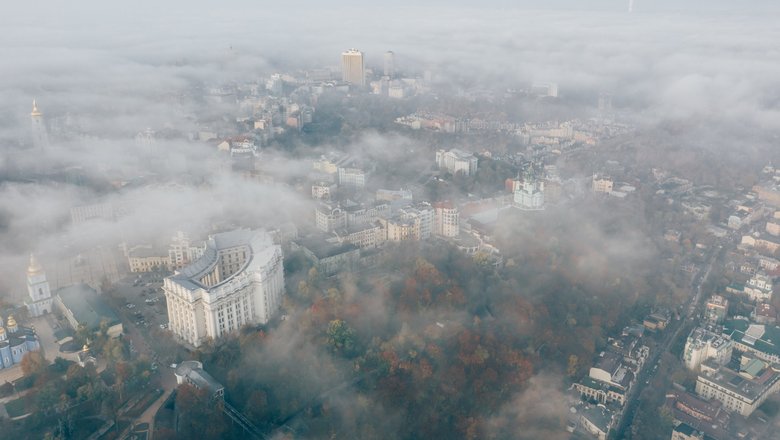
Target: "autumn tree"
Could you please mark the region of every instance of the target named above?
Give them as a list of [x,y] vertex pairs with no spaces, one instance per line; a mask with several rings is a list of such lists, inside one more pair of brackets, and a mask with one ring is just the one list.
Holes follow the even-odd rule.
[[24,355],[21,361],[21,367],[24,375],[29,377],[42,373],[45,369],[47,365],[46,361],[43,357],[40,352],[35,351],[33,352],[29,352]]

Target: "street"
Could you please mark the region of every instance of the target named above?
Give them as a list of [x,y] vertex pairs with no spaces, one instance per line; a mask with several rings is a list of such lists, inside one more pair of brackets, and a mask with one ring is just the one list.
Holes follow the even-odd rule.
[[662,354],[666,352],[679,337],[682,329],[686,328],[685,323],[694,318],[702,299],[702,286],[706,281],[718,256],[723,251],[723,245],[714,246],[708,257],[706,269],[703,274],[701,268],[691,280],[691,296],[684,308],[688,311],[681,319],[673,321],[666,330],[666,335],[663,341],[656,349],[645,364],[637,376],[635,385],[631,389],[628,396],[619,422],[611,437],[615,439],[625,438],[626,431],[631,425],[635,417],[639,402],[638,398],[646,385],[650,376],[656,371]]

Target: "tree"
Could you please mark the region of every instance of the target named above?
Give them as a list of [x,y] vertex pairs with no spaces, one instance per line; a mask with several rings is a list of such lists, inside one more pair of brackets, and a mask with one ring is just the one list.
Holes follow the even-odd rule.
[[347,323],[342,320],[337,319],[330,321],[327,330],[327,335],[328,343],[334,351],[340,352],[346,355],[352,354],[355,348],[355,331],[349,327]]
[[569,356],[568,361],[567,373],[570,377],[574,377],[577,373],[579,366],[579,359],[577,355],[573,354]]
[[27,352],[23,357],[21,363],[21,367],[23,372],[25,376],[31,376],[36,375],[44,371],[47,364],[46,361],[40,353],[41,352]]

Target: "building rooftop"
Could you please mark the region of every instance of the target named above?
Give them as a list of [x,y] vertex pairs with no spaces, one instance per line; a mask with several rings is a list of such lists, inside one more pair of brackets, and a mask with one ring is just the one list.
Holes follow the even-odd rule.
[[118,324],[120,320],[104,299],[91,287],[84,284],[77,285],[59,289],[55,292],[60,298],[62,302],[73,314],[75,319],[81,324],[93,329],[99,328],[101,322],[104,320],[111,326]]
[[[703,363],[707,366],[699,376],[699,380],[704,378],[722,387],[751,401],[755,400],[764,393],[778,380],[780,380],[780,374],[771,367],[767,367],[765,362],[760,361],[760,370],[756,371],[755,379],[750,379],[727,367],[719,365],[711,359]],[[751,367],[752,372],[757,369]]]
[[[228,282],[238,274],[249,270],[260,269],[273,259],[277,248],[274,244],[269,234],[264,231],[255,231],[247,229],[239,229],[237,230],[211,235],[208,240],[202,256],[167,279],[171,282],[190,290],[202,289],[207,290],[212,290]],[[243,265],[239,270],[212,286],[205,286],[199,280],[215,267],[219,262],[219,251],[238,247],[245,246],[248,254]]]
[[175,373],[176,376],[182,378],[186,378],[198,388],[207,390],[213,394],[218,392],[224,389],[224,386],[203,369],[201,363],[197,361],[184,361],[176,366]]
[[762,325],[752,324],[745,318],[734,318],[725,322],[723,334],[729,337],[736,342],[751,346],[760,351],[771,355],[780,356],[780,346],[777,345],[780,343],[780,327],[771,325]]

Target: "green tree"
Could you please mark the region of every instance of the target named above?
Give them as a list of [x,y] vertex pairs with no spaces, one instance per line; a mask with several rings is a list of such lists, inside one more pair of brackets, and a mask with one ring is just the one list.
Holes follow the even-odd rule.
[[353,353],[355,349],[355,332],[345,321],[338,319],[329,322],[328,327],[326,332],[328,343],[334,351],[336,351],[346,355],[349,355]]

